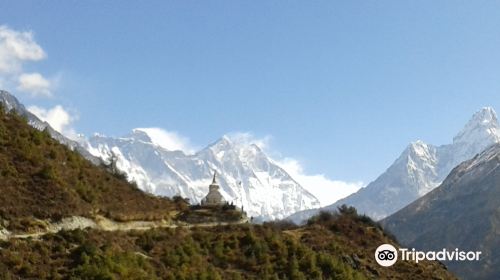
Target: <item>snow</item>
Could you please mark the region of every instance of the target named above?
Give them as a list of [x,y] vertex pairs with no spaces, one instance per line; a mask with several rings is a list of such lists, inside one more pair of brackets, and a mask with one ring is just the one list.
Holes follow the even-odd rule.
[[109,159],[111,149],[118,156],[117,167],[128,174],[129,179],[135,181],[141,189],[159,195],[169,196],[180,195],[189,198],[191,202],[198,203],[206,194],[214,172],[216,169],[222,194],[226,200],[244,208],[248,215],[266,220],[283,218],[297,211],[319,207],[319,201],[306,190],[292,179],[289,174],[275,163],[256,145],[242,141],[233,141],[227,136],[223,136],[220,140],[197,152],[192,154],[169,150],[156,143],[150,131],[146,133],[150,140],[145,139],[143,129],[137,129],[132,132],[132,136],[116,138],[102,136],[92,137],[88,140],[86,146],[89,151],[103,159]]
[[490,143],[491,138],[496,142],[500,142],[500,133],[499,126],[496,113],[491,107],[484,107],[479,111],[475,113],[471,119],[459,133],[454,137],[453,142],[454,144],[467,143],[476,143],[484,146],[484,142]]
[[461,171],[463,172],[467,172],[474,169],[483,164],[490,162],[496,157],[500,159],[500,145],[492,145],[482,152],[467,162],[462,165],[466,166],[464,167],[461,166]]
[[179,135],[178,133],[164,130],[164,129],[152,127],[153,128],[137,128],[133,130],[133,135],[143,134],[143,141],[152,143],[161,147],[167,150],[174,151],[182,151],[186,153],[193,153],[194,151],[188,139]]

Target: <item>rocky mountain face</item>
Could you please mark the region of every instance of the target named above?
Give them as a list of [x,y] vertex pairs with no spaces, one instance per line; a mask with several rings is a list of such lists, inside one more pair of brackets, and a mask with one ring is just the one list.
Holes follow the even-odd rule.
[[287,172],[274,163],[257,145],[236,143],[226,136],[191,156],[179,151],[171,151],[154,144],[151,138],[145,130],[135,129],[131,134],[120,138],[107,137],[100,135],[95,135],[86,142],[86,147],[91,154],[107,161],[112,157],[116,157],[116,166],[128,175],[129,179],[135,181],[141,189],[154,194],[171,197],[177,195],[188,198],[193,203],[199,203],[207,193],[214,171],[217,171],[221,192],[226,200],[244,208],[248,215],[266,220],[283,218],[298,211],[319,207],[319,201],[311,194],[290,177]]
[[[500,142],[500,129],[495,111],[491,108],[485,107],[474,114],[467,124],[453,139],[452,144],[435,146],[419,141],[411,143],[394,163],[381,175],[366,187],[351,195],[329,206],[323,208],[323,210],[331,211],[344,204],[356,207],[360,213],[364,213],[374,219],[379,220],[397,211],[430,191],[439,185],[456,165],[463,161],[471,158],[493,144]],[[295,222],[299,223],[317,213],[320,209],[300,212],[288,217]]]
[[464,162],[455,168],[439,187],[382,221],[385,228],[394,233],[400,242],[404,245],[424,250],[440,250],[444,248],[452,250],[456,248],[467,251],[481,251],[482,253],[480,261],[461,262],[447,262],[448,267],[464,279],[497,279],[500,274],[500,260],[499,256],[500,246],[500,213],[499,209],[500,201],[500,144],[495,144],[472,159]]
[[51,137],[58,141],[60,143],[78,152],[88,160],[97,165],[101,163],[99,159],[93,156],[84,148],[77,142],[70,139],[64,136],[52,128],[48,123],[41,120],[36,116],[27,110],[24,105],[19,102],[13,95],[6,91],[0,90],[0,102],[6,111],[8,112],[12,110],[17,113],[17,114],[26,118],[29,125],[41,131],[45,130],[49,133]]

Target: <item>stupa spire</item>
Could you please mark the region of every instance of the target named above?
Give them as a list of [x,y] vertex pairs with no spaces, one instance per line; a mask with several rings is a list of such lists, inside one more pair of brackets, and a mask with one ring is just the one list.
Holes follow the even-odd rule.
[[215,169],[214,172],[212,184],[213,185],[217,184],[216,179],[216,177],[217,173]]

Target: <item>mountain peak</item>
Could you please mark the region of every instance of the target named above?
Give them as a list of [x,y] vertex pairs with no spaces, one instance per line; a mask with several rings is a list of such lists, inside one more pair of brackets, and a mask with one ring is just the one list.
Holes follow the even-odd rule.
[[216,142],[221,143],[223,143],[227,145],[231,145],[232,143],[232,142],[229,136],[225,135],[224,135]]
[[493,142],[495,143],[500,141],[500,130],[496,113],[492,107],[483,107],[481,110],[477,111],[467,123],[464,127],[453,139],[453,143],[456,144],[464,143],[467,144],[479,144],[485,142]]
[[408,148],[414,149],[425,148],[427,147],[427,145],[424,141],[420,140],[418,140],[411,142],[408,146]]
[[218,151],[227,150],[228,150],[233,148],[233,144],[229,137],[225,135],[223,136],[215,142],[209,146],[210,149]]
[[237,137],[236,138],[226,135],[224,135],[217,141],[213,144],[208,147],[215,153],[218,153],[230,151],[235,152],[242,160],[245,159],[254,158],[263,152],[261,148],[258,144],[252,142],[246,141]]
[[432,153],[433,147],[432,145],[429,145],[421,140],[417,140],[409,144],[406,151],[406,156],[410,156],[414,158],[419,158],[423,159],[427,158],[431,158],[433,157]]
[[0,90],[0,103],[2,103],[6,110],[9,111],[13,109],[22,115],[25,114],[26,109],[25,108],[17,99],[15,96],[6,91],[2,90]]
[[144,130],[140,128],[137,128],[133,129],[131,134],[127,135],[127,138],[132,138],[135,140],[142,141],[148,143],[152,143],[152,140],[148,133]]
[[474,114],[469,122],[476,123],[480,123],[484,124],[493,123],[497,124],[498,123],[497,119],[497,115],[495,111],[492,107],[483,107],[482,109],[478,111]]

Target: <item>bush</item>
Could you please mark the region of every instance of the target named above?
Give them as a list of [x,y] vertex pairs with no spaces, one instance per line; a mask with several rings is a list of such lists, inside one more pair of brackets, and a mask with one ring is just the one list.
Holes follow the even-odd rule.
[[54,180],[56,179],[56,175],[55,171],[53,167],[49,165],[45,165],[36,175],[40,178],[44,180]]

